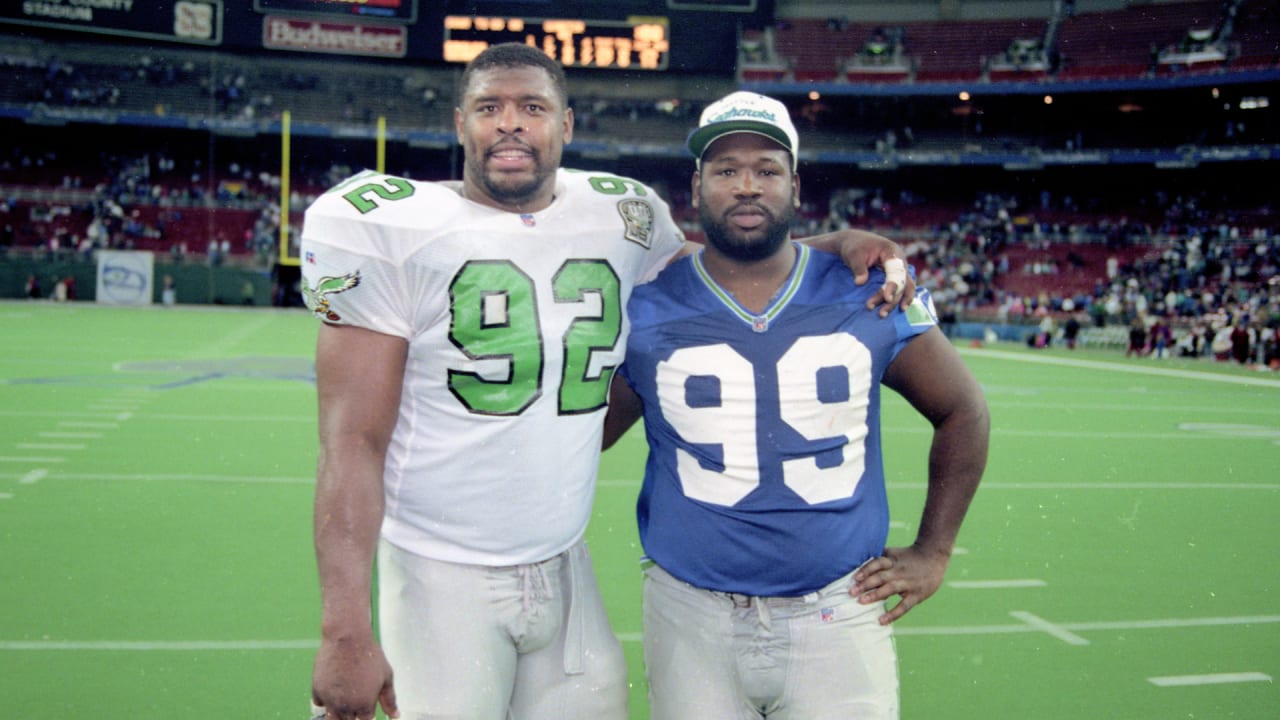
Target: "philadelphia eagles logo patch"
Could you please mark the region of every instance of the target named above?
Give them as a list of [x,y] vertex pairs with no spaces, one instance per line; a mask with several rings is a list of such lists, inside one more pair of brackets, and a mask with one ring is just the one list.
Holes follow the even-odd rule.
[[328,296],[344,292],[358,286],[360,282],[360,276],[358,271],[341,276],[333,276],[321,277],[313,289],[307,282],[306,277],[302,279],[302,290],[306,307],[314,313],[319,319],[335,322],[342,320],[340,316],[331,310]]

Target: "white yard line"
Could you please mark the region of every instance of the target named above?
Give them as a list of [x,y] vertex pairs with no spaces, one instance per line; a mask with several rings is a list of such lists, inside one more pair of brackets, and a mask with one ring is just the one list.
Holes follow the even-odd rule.
[[[1156,491],[1169,490],[1262,490],[1271,491],[1280,490],[1280,483],[1254,483],[1130,482],[1104,482],[1088,483],[1066,482],[1025,483],[1019,482],[983,482],[980,486],[982,491],[993,490],[1152,490]],[[926,489],[925,483],[890,483],[886,486],[891,489]]]
[[[1179,629],[1196,627],[1271,624],[1280,623],[1280,615],[1260,616],[1151,619],[1144,620],[1054,623],[1055,627],[1070,632],[1144,630]],[[1042,632],[1042,629],[1023,623],[1012,625],[962,626],[906,627],[894,628],[897,635],[978,635],[1016,633]]]
[[0,417],[45,418],[74,418],[97,419],[103,421],[115,420],[116,413],[94,412],[66,412],[31,410],[0,410]]
[[1057,625],[1026,611],[1011,611],[1010,615],[1024,622],[1031,627],[1042,631],[1071,645],[1088,645],[1089,641],[1059,625]]
[[1152,677],[1148,678],[1149,683],[1161,687],[1179,687],[1248,682],[1272,682],[1272,676],[1259,672],[1241,672],[1237,673],[1226,673],[1195,675]]
[[37,433],[39,437],[47,439],[99,439],[103,437],[103,433],[97,432],[65,432],[63,431],[51,432],[46,431]]
[[203,482],[265,484],[314,484],[314,477],[282,476],[238,476],[218,475],[155,473],[53,473],[42,469],[39,478],[58,481],[126,481]]
[[1127,364],[1027,354],[995,350],[958,347],[958,351],[963,354],[1022,362],[1101,370],[1133,374],[1148,375],[1213,382],[1280,388],[1280,379],[1231,375],[1198,371],[1131,365]]
[[[1152,491],[1175,490],[1258,490],[1273,491],[1280,490],[1280,483],[1261,482],[1257,483],[1183,482],[1141,482],[1135,481],[1113,482],[1015,482],[983,481],[979,488],[984,492],[991,490],[1137,490]],[[620,488],[636,490],[640,487],[640,480],[607,479],[598,483],[601,488]],[[886,488],[892,490],[926,490],[927,484],[923,482],[888,482]]]
[[1005,580],[998,580],[964,581],[960,580],[947,582],[949,587],[960,589],[1011,589],[1044,587],[1048,585],[1044,580],[1036,579],[1009,579]]
[[[0,640],[0,651],[65,651],[88,650],[139,651],[262,650],[283,650],[312,649],[318,647],[318,641],[311,639],[277,640],[258,640],[223,641],[205,640],[167,641],[102,640],[94,641],[54,640]],[[1175,629],[1209,626],[1275,624],[1280,622],[1280,615],[1272,616],[1256,616],[1154,619],[1129,621],[1108,621],[1077,623],[1051,623],[1035,618],[1060,632],[1071,634],[1085,630],[1130,630]],[[903,636],[985,635],[1032,633],[1044,632],[1045,628],[1022,622],[1006,625],[970,626],[895,627],[895,634]],[[640,642],[643,636],[638,632],[616,633],[622,642]]]
[[318,647],[318,640],[278,640],[210,641],[52,641],[0,641],[0,651],[190,651],[231,650],[235,651],[252,650],[284,650],[313,649]]

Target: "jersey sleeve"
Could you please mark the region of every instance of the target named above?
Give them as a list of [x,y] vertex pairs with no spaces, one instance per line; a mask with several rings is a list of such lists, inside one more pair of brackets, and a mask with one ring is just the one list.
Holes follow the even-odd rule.
[[401,265],[377,251],[382,242],[380,225],[366,220],[339,195],[331,193],[322,197],[306,212],[301,247],[301,291],[308,309],[324,322],[361,327],[390,335],[409,338],[413,333],[412,311]]
[[[892,316],[898,336],[898,340],[894,347],[893,352],[894,357],[911,339],[938,325],[937,315],[931,294],[926,288],[917,287],[916,294],[912,302],[905,311],[895,312]],[[874,278],[867,284],[874,287]]]
[[637,283],[645,283],[654,279],[683,247],[686,241],[685,236],[673,217],[669,206],[654,190],[648,189],[655,199],[654,205],[655,213],[651,262],[647,265],[639,278]]

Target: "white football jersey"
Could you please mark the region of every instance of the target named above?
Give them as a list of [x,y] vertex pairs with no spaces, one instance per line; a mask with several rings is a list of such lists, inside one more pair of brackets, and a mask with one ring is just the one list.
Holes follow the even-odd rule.
[[609,174],[561,170],[557,174],[555,199],[547,209],[530,215],[505,212],[462,199],[455,186],[409,180],[368,172],[354,176],[321,197],[306,211],[302,242],[303,291],[309,308],[325,322],[353,325],[408,339],[409,351],[399,417],[386,459],[384,538],[412,552],[445,561],[496,566],[541,561],[565,550],[582,536],[591,511],[610,378],[623,357],[629,325],[624,310],[634,284],[652,279],[685,241],[663,201],[650,187]]

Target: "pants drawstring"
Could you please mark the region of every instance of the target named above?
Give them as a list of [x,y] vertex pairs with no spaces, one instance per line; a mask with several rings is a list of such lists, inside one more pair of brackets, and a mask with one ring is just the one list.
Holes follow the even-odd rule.
[[767,632],[772,632],[771,619],[771,614],[768,607],[768,603],[761,599],[756,599],[755,605],[757,609],[757,613],[760,624]]
[[[585,673],[584,644],[586,615],[580,598],[584,597],[582,564],[586,552],[579,546],[566,551],[561,557],[564,563],[563,571],[568,573],[567,594],[565,601],[567,605],[564,633],[564,669],[566,674],[576,675]],[[545,602],[553,596],[545,562],[518,566],[521,587],[522,609],[527,613],[531,612],[537,603]]]
[[526,614],[533,610],[535,603],[547,601],[551,597],[549,581],[542,563],[518,566],[520,580],[522,600],[522,609]]

